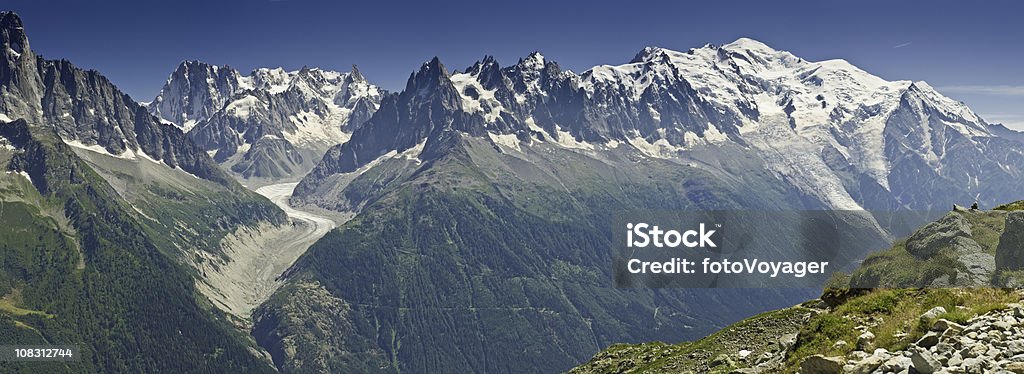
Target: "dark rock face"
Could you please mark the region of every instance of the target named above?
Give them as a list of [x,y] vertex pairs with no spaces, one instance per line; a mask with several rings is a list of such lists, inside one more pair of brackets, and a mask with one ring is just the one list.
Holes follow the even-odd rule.
[[435,141],[427,143],[425,148],[438,152],[445,147],[441,132],[460,131],[483,135],[482,118],[474,118],[462,111],[460,96],[452,82],[450,74],[436,57],[410,76],[405,89],[401,94],[385,96],[380,107],[368,122],[353,132],[352,141],[330,148],[320,163],[302,181],[295,191],[306,191],[316,186],[319,180],[338,172],[352,171],[390,150],[404,151],[431,137]]
[[21,19],[14,12],[0,12],[0,72],[0,113],[6,116],[6,121],[23,118],[34,124],[42,119],[38,109],[38,103],[42,95],[40,77],[36,71],[36,56],[31,49]]
[[[225,105],[234,93],[241,89],[241,75],[235,70],[227,66],[218,66],[207,64],[197,61],[186,61],[181,63],[168,79],[161,92],[149,105],[149,111],[156,116],[183,126],[187,123],[196,123],[209,119],[214,113]],[[174,92],[174,95],[164,95],[165,92]]]
[[[227,186],[235,186],[229,176],[219,169],[213,161],[177,128],[162,124],[128,96],[120,91],[98,72],[79,69],[66,60],[48,60],[35,56],[30,49],[19,18],[11,12],[0,15],[0,34],[4,39],[0,42],[7,47],[0,77],[0,89],[7,93],[0,100],[3,115],[11,119],[24,118],[33,126],[52,126],[63,140],[77,142],[86,145],[97,145],[116,156],[128,151],[140,151],[170,167],[178,167],[201,178],[212,180]],[[22,52],[15,52],[14,45]]]
[[1024,269],[1024,211],[1015,211],[1008,214],[1005,223],[1005,230],[1000,238],[995,257],[996,263],[996,268],[1000,270],[1020,270]]
[[242,160],[232,166],[232,170],[245,178],[258,176],[274,178],[283,178],[293,174],[298,171],[294,169],[295,165],[303,165],[305,160],[301,153],[290,143],[285,140],[278,138],[265,137],[257,140],[250,151],[245,153]]

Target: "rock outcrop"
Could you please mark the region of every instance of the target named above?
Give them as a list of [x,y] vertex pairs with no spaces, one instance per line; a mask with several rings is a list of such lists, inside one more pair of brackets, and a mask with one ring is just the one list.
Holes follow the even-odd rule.
[[943,248],[951,246],[969,246],[969,243],[962,241],[961,238],[970,238],[972,234],[970,225],[960,213],[955,212],[951,212],[939,220],[925,226],[913,234],[907,241],[906,249],[910,253],[920,258],[927,258],[935,255]]
[[[996,275],[996,250],[1007,212],[1003,210],[952,211],[940,219],[921,228],[903,242],[897,243],[892,249],[870,255],[852,275],[851,287],[859,288],[944,287],[980,287],[1005,284],[1005,280]],[[1013,253],[1008,246],[1003,252]],[[1005,258],[1005,262],[1014,261]]]
[[1020,270],[1024,269],[1024,211],[1017,211],[1008,213],[1005,223],[1004,231],[1000,238],[995,257],[996,269],[1003,270]]

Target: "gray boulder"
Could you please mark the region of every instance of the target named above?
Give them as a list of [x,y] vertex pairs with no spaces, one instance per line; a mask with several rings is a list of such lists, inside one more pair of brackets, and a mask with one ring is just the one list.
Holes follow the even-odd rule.
[[[965,268],[966,272],[958,274],[956,285],[963,286],[981,286],[989,284],[996,267],[994,257],[989,254],[980,252],[981,248],[978,245],[979,252],[973,253],[960,254],[957,259]],[[970,243],[975,243],[971,239]]]
[[842,373],[844,361],[842,357],[827,357],[820,355],[814,355],[804,359],[800,366],[802,374],[833,374]]
[[957,330],[955,331],[961,331],[965,328],[955,322],[944,319],[938,319],[932,326],[931,331],[942,332],[947,331],[945,330],[952,328]]
[[940,306],[936,306],[922,314],[920,317],[921,319],[928,320],[936,318],[940,315],[948,312],[944,307]]
[[887,373],[896,372],[901,372],[909,369],[912,365],[912,359],[908,357],[904,356],[899,356],[891,358],[878,368]]
[[873,349],[874,343],[875,335],[869,331],[866,331],[859,336],[858,336],[857,340],[856,349],[863,351],[869,351]]
[[848,374],[870,374],[876,371],[881,366],[891,358],[891,356],[887,354],[875,354],[864,359],[845,370]]
[[972,234],[970,225],[963,217],[961,213],[951,212],[939,220],[927,225],[916,232],[907,240],[906,248],[908,252],[917,257],[922,259],[932,257],[940,250],[949,246],[954,238],[963,237],[970,238]]
[[925,348],[929,348],[934,346],[938,344],[939,342],[940,335],[934,332],[929,332],[923,336],[916,344],[917,346]]
[[920,373],[925,374],[930,374],[935,372],[941,368],[942,364],[927,351],[919,349],[913,352],[911,356],[911,361],[915,370]]

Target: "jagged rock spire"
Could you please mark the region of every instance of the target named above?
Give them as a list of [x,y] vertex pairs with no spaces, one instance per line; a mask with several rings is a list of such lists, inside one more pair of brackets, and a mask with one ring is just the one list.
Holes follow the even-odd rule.
[[350,81],[355,82],[361,82],[365,81],[365,78],[361,73],[358,68],[356,64],[353,64],[352,67],[349,77]]
[[24,118],[31,124],[38,124],[41,120],[41,110],[39,106],[42,95],[39,89],[42,85],[36,64],[36,56],[32,51],[20,17],[13,12],[0,12],[0,69],[0,113],[10,120]]

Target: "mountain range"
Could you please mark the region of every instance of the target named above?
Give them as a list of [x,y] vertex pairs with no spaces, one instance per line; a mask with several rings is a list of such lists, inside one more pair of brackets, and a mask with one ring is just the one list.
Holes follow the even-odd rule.
[[[962,103],[946,98],[925,82],[885,81],[841,60],[811,62],[747,38],[721,46],[707,46],[682,52],[653,47],[645,48],[626,65],[596,67],[580,74],[565,71],[536,52],[509,67],[501,68],[493,58],[485,58],[463,72],[449,73],[436,59],[424,65],[399,96],[382,103],[381,114],[353,134],[352,141],[334,147],[298,188],[300,195],[323,186],[320,180],[331,175],[351,172],[391,151],[401,153],[424,143],[424,155],[438,154],[430,148],[443,133],[451,132],[483,138],[508,151],[522,153],[522,148],[544,143],[595,155],[626,148],[644,157],[696,163],[709,149],[720,158],[741,158],[727,150],[734,147],[759,160],[779,182],[796,188],[808,196],[808,203],[831,209],[925,209],[974,200],[993,205],[1016,194],[1007,182],[1021,179],[1019,133],[989,125]],[[713,163],[703,168],[721,170]]]
[[355,66],[348,74],[309,67],[290,72],[280,68],[261,68],[244,75],[227,66],[217,66],[195,61],[184,61],[170,76],[158,95],[148,106],[150,112],[186,132],[193,141],[222,165],[245,179],[266,179],[279,180],[300,177],[310,170],[329,147],[347,141],[350,133],[361,126],[377,108],[382,97],[386,92],[367,82]]
[[[758,312],[785,307],[816,296],[817,290],[615,289],[610,224],[617,212],[641,210],[860,210],[883,211],[944,210],[956,203],[1012,201],[1024,176],[1024,134],[987,123],[964,104],[946,97],[924,82],[886,81],[841,60],[811,62],[750,39],[680,51],[647,46],[624,65],[599,66],[577,74],[535,52],[506,67],[488,56],[462,70],[449,70],[437,57],[421,65],[400,92],[388,93],[368,82],[355,67],[346,73],[308,67],[295,71],[264,67],[245,75],[229,67],[189,60],[180,64],[151,103],[137,104],[100,74],[34,55],[19,17],[7,11],[0,16],[4,56],[0,69],[2,201],[24,211],[25,223],[48,234],[29,237],[9,231],[0,281],[3,334],[43,341],[70,341],[86,347],[91,359],[66,371],[262,371],[307,372],[550,372],[570,369],[612,343],[694,340]],[[877,217],[852,257],[886,246],[905,232]],[[281,208],[249,189],[290,187],[295,191]],[[168,351],[136,347],[131,341],[174,335]],[[63,268],[42,265],[30,254],[49,247]],[[116,320],[138,329],[105,326],[103,320]],[[244,266],[274,262],[255,271]],[[266,251],[286,246],[284,256]]]
[[[694,339],[719,322],[746,302],[761,305],[798,303],[801,293],[730,294],[725,291],[685,290],[650,292],[609,289],[609,239],[606,226],[612,212],[637,209],[836,210],[932,210],[976,200],[986,204],[1012,199],[1021,180],[1022,143],[923,82],[885,81],[841,60],[811,62],[747,38],[721,46],[710,45],[682,52],[646,47],[626,65],[596,67],[581,74],[566,71],[536,52],[505,68],[489,57],[461,71],[450,72],[436,57],[411,76],[403,92],[382,99],[380,109],[344,143],[333,147],[295,189],[292,203],[360,214],[312,247],[288,272],[289,283],[256,313],[256,336],[282,366],[302,372],[298,363],[327,362],[326,368],[348,368],[352,361],[329,359],[349,355],[373,359],[356,365],[380,366],[399,371],[469,367],[476,371],[516,371],[527,357],[536,362],[523,370],[546,371],[579,360],[576,354],[615,342]],[[303,302],[316,294],[348,307],[333,344],[318,353],[314,345],[324,334],[287,321],[315,313]],[[568,243],[538,233],[548,228],[571,233]],[[890,231],[862,241],[888,240],[902,232]],[[528,337],[504,335],[509,330],[534,332]],[[510,353],[525,345],[539,349],[519,355]],[[372,269],[347,276],[346,269]]]

